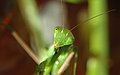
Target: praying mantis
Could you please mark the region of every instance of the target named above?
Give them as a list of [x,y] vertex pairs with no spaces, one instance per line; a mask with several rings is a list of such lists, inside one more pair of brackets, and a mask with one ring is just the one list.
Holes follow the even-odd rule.
[[37,71],[37,75],[39,75],[40,72],[43,72],[43,75],[48,75],[52,74],[53,75],[57,75],[59,74],[59,70],[65,61],[69,56],[71,54],[75,54],[74,70],[74,75],[75,75],[76,67],[78,55],[77,48],[73,45],[74,39],[74,37],[72,33],[68,29],[57,26],[54,28],[54,46],[55,54],[52,56],[48,58],[39,65],[38,64]]

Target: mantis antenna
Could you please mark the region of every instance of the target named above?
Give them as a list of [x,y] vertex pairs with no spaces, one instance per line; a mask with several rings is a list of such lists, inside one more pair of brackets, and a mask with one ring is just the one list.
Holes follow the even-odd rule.
[[110,12],[115,11],[115,9],[113,9],[106,12],[104,12],[102,13],[97,15],[90,18],[89,18],[81,23],[78,24],[69,30],[71,31],[80,25],[83,24],[87,23],[87,22],[100,16],[106,14]]

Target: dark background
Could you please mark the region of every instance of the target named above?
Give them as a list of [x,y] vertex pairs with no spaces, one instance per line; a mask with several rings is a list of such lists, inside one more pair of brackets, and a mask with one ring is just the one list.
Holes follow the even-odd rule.
[[[3,28],[2,23],[0,23],[0,75],[32,75],[35,71],[36,65],[34,61],[28,56],[24,50],[16,41],[10,33]],[[110,63],[109,71],[109,75],[120,75],[120,1],[118,0],[108,0],[108,6],[109,10],[112,9],[116,9],[116,11],[109,13],[109,34],[110,54],[110,58],[109,65]],[[21,35],[25,42],[29,44],[27,37],[27,32],[25,32],[25,28],[22,27],[21,24],[23,25],[24,24],[20,18],[19,11],[16,6],[12,9],[14,10],[14,15],[17,15],[17,17],[14,17],[12,20],[11,24],[15,29]],[[69,21],[72,28],[72,25],[76,25],[76,21],[75,16],[70,15],[72,14],[76,14],[80,8],[81,5],[77,4],[71,4],[73,5],[67,4],[66,4],[69,12],[68,14],[69,16],[68,23]],[[10,1],[10,0],[1,0],[0,3],[0,20],[4,18],[8,10],[6,8],[7,3],[11,2]],[[84,75],[85,73],[85,63],[84,63],[86,58],[84,57],[81,58],[83,59],[80,60],[84,60],[79,62],[82,64],[78,65],[77,75]],[[38,0],[38,5],[40,4],[44,5],[47,1],[48,0],[41,0],[41,4]],[[83,3],[83,5],[86,5],[88,3]],[[73,33],[77,33],[77,31],[77,30],[73,32]],[[17,26],[14,26],[14,24],[17,24]],[[77,34],[75,35],[77,38]],[[12,4],[15,6],[17,5]],[[12,1],[14,2],[15,1],[11,0]],[[74,13],[73,11],[74,9]],[[73,19],[74,17],[74,21]],[[16,22],[18,23],[15,23]],[[81,66],[82,65],[84,66]]]

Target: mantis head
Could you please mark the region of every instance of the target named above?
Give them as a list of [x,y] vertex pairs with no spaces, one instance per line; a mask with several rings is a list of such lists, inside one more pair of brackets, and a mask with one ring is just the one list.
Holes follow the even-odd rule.
[[57,26],[54,28],[54,47],[56,48],[61,47],[66,45],[70,45],[73,44],[74,40],[74,36],[73,35],[70,31],[69,29],[68,31],[68,29]]

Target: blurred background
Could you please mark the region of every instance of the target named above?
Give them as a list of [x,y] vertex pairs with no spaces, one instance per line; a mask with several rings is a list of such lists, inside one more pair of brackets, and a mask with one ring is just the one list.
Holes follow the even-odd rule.
[[[118,0],[0,0],[0,75],[33,75],[35,71],[37,65],[19,44],[16,40],[6,28],[8,26],[12,27],[14,31],[16,31],[29,47],[32,48],[33,52],[38,56],[38,58],[42,60],[41,55],[39,49],[43,49],[45,47],[49,47],[53,42],[53,30],[55,26],[63,26],[63,25],[69,29],[70,29],[79,24],[81,24],[79,26],[72,30],[72,32],[75,37],[75,43],[74,43],[78,48],[79,55],[78,62],[77,71],[77,75],[120,75],[120,33],[120,22],[119,24],[120,18],[120,1]],[[96,17],[84,23],[84,21],[89,19],[89,18],[97,15],[99,14],[103,14],[101,15]],[[113,11],[106,13],[108,11],[112,10],[115,9],[115,11]]]

